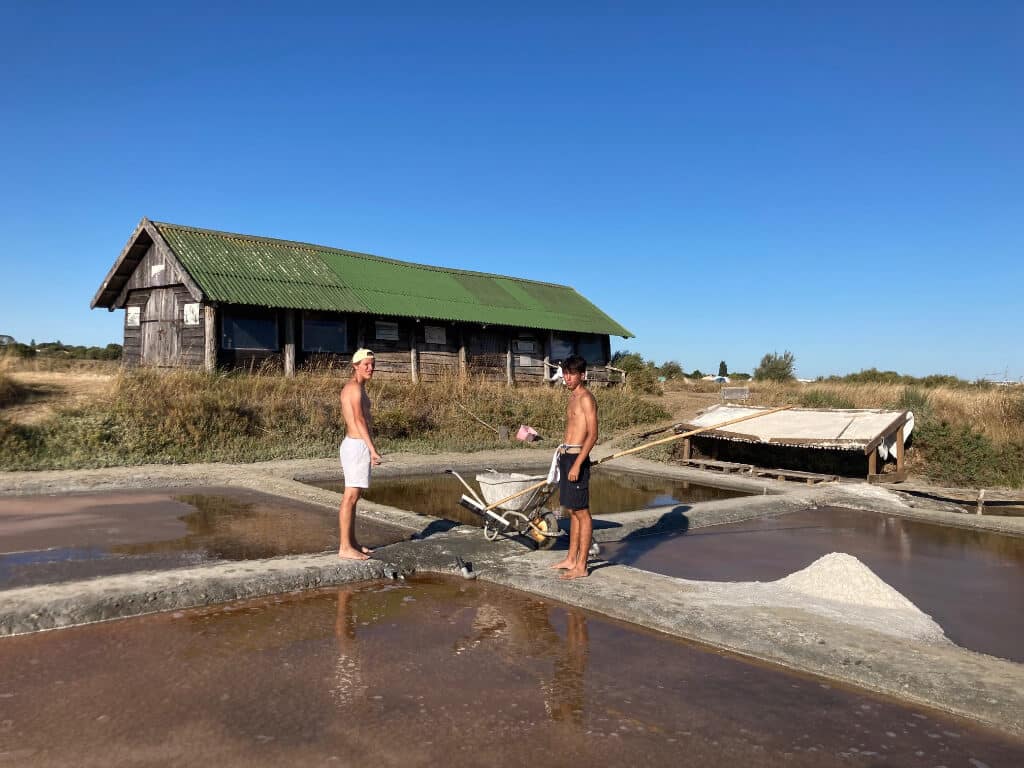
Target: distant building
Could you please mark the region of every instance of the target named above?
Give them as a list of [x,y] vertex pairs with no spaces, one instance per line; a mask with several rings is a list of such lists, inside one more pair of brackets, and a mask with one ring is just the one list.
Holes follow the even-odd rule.
[[379,374],[417,380],[467,373],[509,382],[549,382],[557,364],[574,353],[589,361],[588,380],[607,383],[621,376],[610,366],[610,335],[632,338],[632,334],[571,287],[499,275],[415,264],[316,245],[154,222],[143,218],[105,278],[90,306],[124,310],[124,364],[207,369],[279,365],[287,376],[304,367],[347,362],[358,346],[374,349]]

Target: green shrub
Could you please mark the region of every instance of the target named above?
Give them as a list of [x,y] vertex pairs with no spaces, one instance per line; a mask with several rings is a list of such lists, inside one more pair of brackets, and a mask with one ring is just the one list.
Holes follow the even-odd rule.
[[666,361],[659,369],[661,375],[667,380],[672,380],[682,378],[684,375],[683,369],[679,363],[675,361]]
[[1002,470],[999,466],[999,453],[990,439],[966,425],[952,425],[947,422],[927,419],[915,426],[914,444],[925,456],[925,473],[936,481],[959,486],[988,486],[1001,484]]
[[643,368],[627,374],[626,384],[627,388],[634,392],[649,394],[661,394],[662,390],[657,379],[657,376],[653,369],[647,368]]
[[755,379],[775,381],[789,381],[794,379],[795,356],[788,350],[781,355],[776,352],[765,354],[759,365],[755,370],[753,375]]
[[822,408],[851,409],[856,407],[852,401],[833,392],[817,389],[812,389],[801,393],[800,398],[800,406],[811,408]]
[[896,410],[908,410],[914,413],[916,421],[921,422],[931,417],[932,413],[932,408],[929,395],[920,389],[908,386],[903,389],[899,398],[891,407]]

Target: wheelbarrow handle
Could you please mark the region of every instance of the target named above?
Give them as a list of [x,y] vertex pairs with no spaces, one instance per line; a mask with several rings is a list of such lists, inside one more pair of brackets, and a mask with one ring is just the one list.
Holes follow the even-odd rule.
[[479,496],[473,487],[469,485],[465,479],[457,472],[453,469],[447,467],[443,472],[455,476],[470,494],[475,501],[479,502],[481,507],[486,507],[486,503]]

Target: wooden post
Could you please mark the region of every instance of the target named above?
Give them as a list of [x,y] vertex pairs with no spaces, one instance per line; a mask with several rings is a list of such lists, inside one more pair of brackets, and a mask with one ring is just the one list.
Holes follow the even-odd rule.
[[295,310],[285,310],[284,315],[284,349],[283,351],[284,375],[290,378],[295,376],[296,349],[295,340]]
[[902,472],[904,469],[905,456],[904,443],[904,426],[901,426],[897,431],[896,440],[897,472]]
[[985,493],[984,489],[979,489],[977,500],[977,506],[976,513],[980,515],[984,514],[984,501]]
[[216,329],[216,309],[213,305],[207,304],[204,308],[204,366],[206,371],[211,372],[215,371],[217,367],[218,347],[218,339]]
[[468,377],[468,363],[467,350],[465,340],[465,334],[463,326],[459,326],[459,348],[458,352],[459,370],[459,375],[462,380]]
[[692,449],[691,440],[687,438],[683,440],[682,451],[682,459],[684,463],[688,463],[691,459]]
[[508,387],[512,387],[514,383],[512,353],[512,337],[510,332],[507,337],[506,360],[506,382]]
[[[545,362],[550,365],[551,361],[551,354],[553,347],[554,332],[550,329],[547,336]],[[548,367],[545,367],[545,376],[549,385],[554,385],[555,382],[554,375]]]
[[419,384],[419,358],[418,351],[415,339],[413,339],[410,352],[411,379],[414,384]]
[[357,348],[366,348],[366,333],[365,331],[367,320],[365,316],[359,316],[357,326]]
[[869,465],[868,470],[868,477],[869,481],[873,475],[877,474],[877,449],[872,448],[868,456],[868,461]]

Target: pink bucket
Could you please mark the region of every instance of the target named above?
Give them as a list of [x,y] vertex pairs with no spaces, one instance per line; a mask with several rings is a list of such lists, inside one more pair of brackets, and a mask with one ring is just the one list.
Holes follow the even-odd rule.
[[525,425],[520,425],[520,426],[516,434],[516,438],[521,441],[532,442],[539,439],[539,433],[532,427]]

